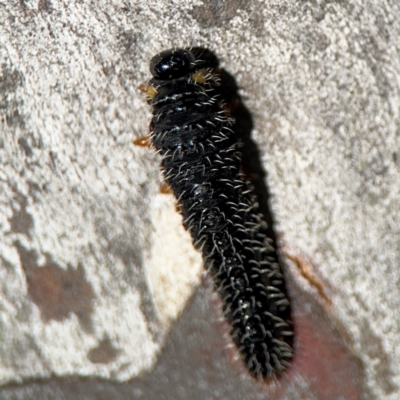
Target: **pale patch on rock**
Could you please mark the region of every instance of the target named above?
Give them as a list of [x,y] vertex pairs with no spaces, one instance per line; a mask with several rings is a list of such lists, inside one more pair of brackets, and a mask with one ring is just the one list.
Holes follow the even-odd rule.
[[146,254],[145,268],[149,286],[155,306],[161,320],[161,325],[169,329],[172,323],[183,310],[199,282],[203,263],[200,253],[194,249],[190,235],[182,226],[182,217],[174,208],[175,198],[171,195],[157,194],[150,205],[150,211],[153,228],[151,249]]

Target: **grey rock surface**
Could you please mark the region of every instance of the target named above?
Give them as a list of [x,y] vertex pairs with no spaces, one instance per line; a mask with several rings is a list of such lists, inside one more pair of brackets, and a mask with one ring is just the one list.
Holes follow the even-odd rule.
[[[283,399],[398,399],[400,394],[400,269],[400,56],[400,5],[390,1],[223,1],[123,0],[77,1],[45,0],[0,1],[0,384],[0,399]],[[259,148],[271,193],[271,203],[282,248],[288,255],[287,270],[298,336],[298,356],[288,377],[276,389],[254,382],[228,357],[218,307],[208,283],[201,283],[201,261],[181,223],[172,197],[160,194],[159,157],[149,149],[133,146],[132,140],[148,133],[149,109],[136,87],[149,78],[148,63],[153,54],[170,47],[194,45],[210,49],[217,54],[223,68],[235,78],[254,125],[253,138]],[[298,264],[305,264],[315,279],[299,271]],[[294,255],[303,261],[297,264],[290,261]]]

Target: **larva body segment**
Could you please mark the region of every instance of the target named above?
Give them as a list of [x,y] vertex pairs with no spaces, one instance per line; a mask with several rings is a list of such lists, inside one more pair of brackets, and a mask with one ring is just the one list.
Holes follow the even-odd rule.
[[293,355],[293,332],[290,313],[290,303],[286,293],[284,278],[277,252],[266,235],[267,227],[258,211],[258,204],[250,186],[239,171],[241,162],[237,139],[231,127],[233,121],[221,107],[221,101],[215,91],[218,80],[213,63],[201,58],[201,54],[182,49],[171,49],[158,54],[151,60],[150,69],[153,76],[148,85],[148,102],[153,108],[153,116],[150,127],[152,143],[162,156],[162,165],[166,179],[178,200],[185,226],[191,233],[195,246],[202,251],[206,267],[213,277],[215,288],[221,296],[224,314],[230,325],[231,335],[250,373],[258,379],[276,379],[290,366]]

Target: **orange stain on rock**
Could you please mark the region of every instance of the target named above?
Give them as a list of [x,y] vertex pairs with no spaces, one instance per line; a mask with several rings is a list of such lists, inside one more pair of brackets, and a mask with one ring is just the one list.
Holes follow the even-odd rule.
[[89,314],[93,311],[92,300],[93,296],[93,292],[91,287],[85,278],[82,266],[75,269],[70,266],[66,270],[54,265],[45,265],[47,266],[34,268],[27,276],[28,284],[28,291],[34,303],[41,309],[42,317],[47,320],[53,319],[60,320],[67,318],[68,314],[72,312],[78,315]]
[[325,286],[321,280],[316,276],[312,270],[310,263],[305,260],[302,256],[298,255],[293,255],[285,251],[284,254],[286,258],[293,262],[296,266],[304,279],[306,279],[312,286],[316,288],[320,297],[325,301],[327,305],[331,306],[331,301],[327,295],[325,291]]
[[[347,336],[346,332],[341,333],[334,325],[326,310],[311,296],[292,283],[289,288],[292,299],[293,320],[295,329],[295,349],[293,363],[286,376],[281,380],[280,385],[274,392],[276,399],[284,400],[286,391],[290,387],[294,387],[301,395],[298,400],[304,399],[333,400],[341,399],[352,400],[358,400],[362,398],[362,371],[359,363],[342,339]],[[305,391],[304,386],[308,387]]]

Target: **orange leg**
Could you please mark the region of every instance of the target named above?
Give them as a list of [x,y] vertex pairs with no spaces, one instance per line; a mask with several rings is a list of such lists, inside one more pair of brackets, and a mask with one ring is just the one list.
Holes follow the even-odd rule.
[[156,95],[157,93],[157,89],[151,85],[146,84],[142,84],[139,86],[139,90],[144,93],[146,94],[146,95],[149,99],[153,99]]
[[164,181],[160,188],[160,193],[165,194],[173,194],[173,193],[172,189],[168,183]]
[[146,135],[138,138],[133,141],[133,144],[137,146],[146,147],[150,147],[151,145],[151,141],[150,137]]
[[[134,140],[133,143],[134,145],[142,147],[150,147],[151,145],[151,141],[150,136],[143,136]],[[173,192],[171,188],[167,182],[165,182],[161,185],[160,189],[160,193],[165,194],[173,194]]]

